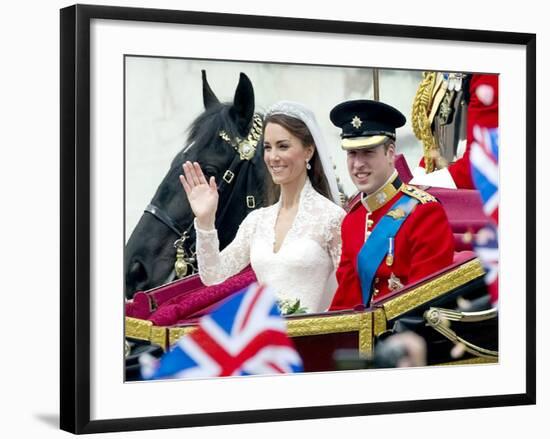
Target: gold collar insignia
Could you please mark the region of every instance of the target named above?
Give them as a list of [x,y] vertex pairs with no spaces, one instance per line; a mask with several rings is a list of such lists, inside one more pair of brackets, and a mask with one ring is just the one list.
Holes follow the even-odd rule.
[[395,187],[394,183],[398,176],[397,172],[394,172],[388,181],[380,188],[375,192],[369,195],[362,193],[361,196],[361,202],[369,212],[373,212],[383,206],[391,200],[400,191],[400,187]]

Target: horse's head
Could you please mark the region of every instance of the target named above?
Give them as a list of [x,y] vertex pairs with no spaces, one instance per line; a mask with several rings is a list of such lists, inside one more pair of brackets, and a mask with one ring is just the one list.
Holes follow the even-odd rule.
[[165,283],[170,277],[174,266],[176,251],[173,244],[186,230],[190,236],[184,244],[188,252],[194,247],[195,235],[192,225],[194,217],[179,180],[183,164],[186,160],[199,162],[207,177],[214,175],[220,194],[216,220],[221,249],[232,241],[241,222],[251,210],[263,204],[265,169],[259,144],[254,148],[261,131],[261,118],[254,115],[254,92],[250,80],[242,72],[232,103],[221,103],[210,88],[203,70],[203,99],[205,110],[192,124],[189,133],[187,146],[175,156],[167,174],[159,186],[150,204],[134,229],[125,249],[125,274],[126,296],[130,298],[137,291],[143,291]]

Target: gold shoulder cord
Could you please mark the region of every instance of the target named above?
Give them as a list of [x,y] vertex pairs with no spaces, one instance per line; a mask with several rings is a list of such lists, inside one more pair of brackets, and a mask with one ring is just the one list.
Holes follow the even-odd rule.
[[429,117],[433,91],[436,83],[437,76],[437,72],[423,72],[424,77],[417,90],[413,104],[412,115],[412,125],[415,136],[422,142],[426,173],[431,173],[434,169],[433,153],[437,150],[437,146],[431,128]]
[[438,201],[435,197],[428,193],[414,186],[405,184],[401,186],[401,191],[408,195],[417,199],[421,204],[425,204],[431,202]]

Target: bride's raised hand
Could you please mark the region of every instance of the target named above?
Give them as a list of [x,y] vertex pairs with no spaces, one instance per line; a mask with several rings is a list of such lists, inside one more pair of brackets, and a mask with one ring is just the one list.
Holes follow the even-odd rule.
[[203,229],[214,229],[215,218],[218,202],[218,193],[214,177],[213,176],[207,181],[200,166],[197,162],[192,163],[188,161],[182,165],[184,175],[179,176],[182,185],[194,214],[197,219],[198,226]]

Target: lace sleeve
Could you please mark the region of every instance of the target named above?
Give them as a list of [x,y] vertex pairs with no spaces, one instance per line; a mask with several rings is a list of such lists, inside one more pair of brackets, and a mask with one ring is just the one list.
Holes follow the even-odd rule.
[[223,251],[219,252],[219,243],[217,230],[202,230],[198,227],[195,219],[196,241],[196,252],[200,278],[205,285],[212,285],[221,283],[229,277],[239,272],[250,263],[250,243],[255,225],[254,216],[255,212],[251,212],[243,221],[240,226],[234,239]]
[[329,222],[329,226],[325,237],[328,251],[333,263],[334,269],[338,268],[341,256],[342,249],[341,230],[341,224],[343,219],[345,215],[345,211],[343,209],[339,209],[331,218]]

